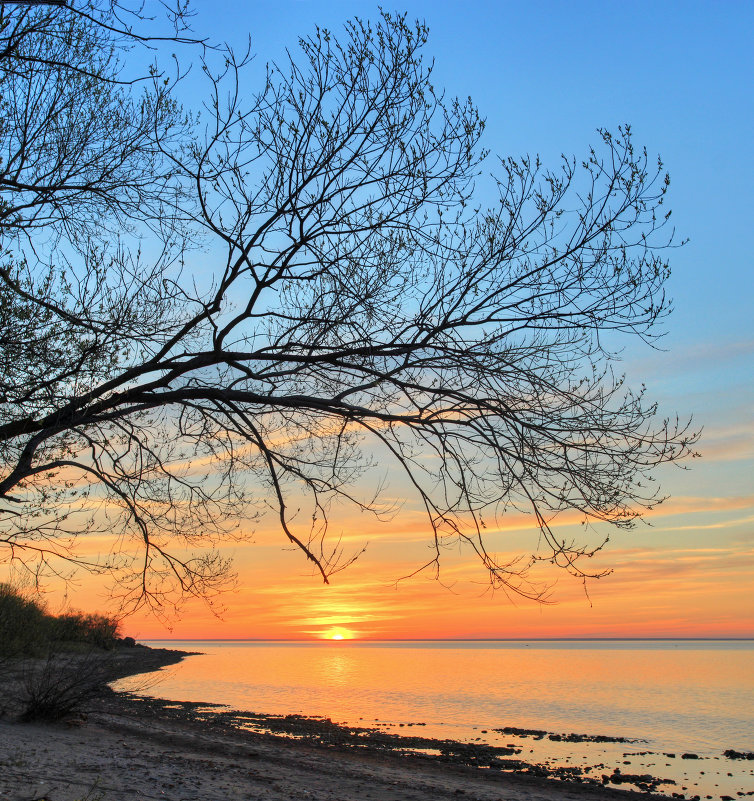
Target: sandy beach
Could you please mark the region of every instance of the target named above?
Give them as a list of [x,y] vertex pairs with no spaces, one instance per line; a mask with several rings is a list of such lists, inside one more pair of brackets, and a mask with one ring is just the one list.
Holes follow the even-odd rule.
[[[169,799],[179,801],[235,799],[275,801],[306,799],[316,801],[429,801],[464,798],[488,801],[553,801],[560,799],[635,798],[637,794],[592,784],[579,784],[533,775],[496,771],[427,757],[365,747],[356,749],[321,736],[316,743],[242,730],[219,715],[210,720],[195,713],[197,705],[148,702],[122,694],[112,693],[93,703],[88,711],[63,723],[41,725],[17,723],[7,704],[0,726],[0,799],[12,801],[125,801],[129,799]],[[118,653],[120,675],[152,671],[180,660],[180,652],[137,647]]]

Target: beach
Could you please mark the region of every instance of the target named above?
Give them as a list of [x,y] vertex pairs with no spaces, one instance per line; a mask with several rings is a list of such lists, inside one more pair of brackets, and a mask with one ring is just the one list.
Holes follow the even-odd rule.
[[[168,799],[175,801],[235,799],[337,801],[430,801],[464,798],[488,801],[555,801],[560,799],[635,798],[637,793],[602,785],[601,778],[573,781],[538,774],[535,764],[512,772],[474,766],[474,754],[454,758],[435,757],[367,744],[354,748],[336,728],[320,727],[318,736],[301,739],[239,728],[237,719],[212,710],[211,705],[160,702],[113,691],[91,705],[86,713],[57,724],[21,724],[7,708],[0,722],[0,799],[11,801],[125,801],[129,799]],[[139,647],[118,652],[120,675],[141,674],[180,661],[183,652]]]

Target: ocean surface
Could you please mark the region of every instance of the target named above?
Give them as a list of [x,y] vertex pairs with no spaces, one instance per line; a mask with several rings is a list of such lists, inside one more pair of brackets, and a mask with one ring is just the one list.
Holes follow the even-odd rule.
[[[625,774],[647,773],[676,782],[659,787],[661,792],[712,798],[754,796],[754,761],[725,758],[723,751],[754,752],[754,641],[635,641],[399,641],[367,642],[177,641],[150,641],[148,645],[202,652],[163,672],[158,683],[143,691],[137,678],[124,680],[116,686],[156,697],[222,704],[240,710],[283,715],[292,713],[323,717],[351,725],[377,727],[396,734],[420,733],[409,726],[422,723],[421,736],[520,747],[520,758],[549,765],[589,766],[595,775],[610,774],[617,768]],[[545,730],[549,733],[631,738],[635,743],[560,742],[493,731],[505,727]]]

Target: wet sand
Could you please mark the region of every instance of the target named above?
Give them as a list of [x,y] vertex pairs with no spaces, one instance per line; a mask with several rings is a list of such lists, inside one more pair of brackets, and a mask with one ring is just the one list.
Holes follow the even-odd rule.
[[[5,714],[0,720],[0,799],[18,801],[125,801],[129,799],[170,799],[174,801],[236,799],[274,801],[305,799],[312,801],[439,801],[462,798],[483,801],[551,801],[571,799],[636,799],[636,793],[604,786],[602,777],[567,776],[513,758],[506,750],[426,739],[419,734],[401,738],[367,729],[350,729],[324,721],[292,716],[284,718],[236,713],[206,705],[161,701],[112,692],[92,703],[87,713],[57,724],[24,724],[16,722],[5,692]],[[117,652],[117,675],[122,676],[153,671],[181,660],[183,652],[137,647]]]

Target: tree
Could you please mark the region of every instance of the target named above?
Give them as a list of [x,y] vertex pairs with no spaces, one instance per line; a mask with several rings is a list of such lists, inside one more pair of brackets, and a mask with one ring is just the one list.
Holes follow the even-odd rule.
[[[60,9],[2,9],[2,255],[3,337],[0,509],[5,553],[37,570],[79,564],[119,575],[127,603],[160,605],[171,592],[210,595],[230,572],[211,544],[233,534],[233,521],[273,510],[283,535],[304,553],[324,580],[356,558],[325,541],[329,522],[344,501],[383,517],[393,513],[380,496],[362,497],[358,480],[378,462],[369,453],[388,454],[426,510],[432,553],[426,567],[438,570],[444,545],[461,541],[477,553],[493,587],[541,598],[526,570],[543,558],[584,579],[582,561],[603,543],[571,542],[560,537],[552,520],[565,509],[624,528],[662,499],[650,482],[654,467],[686,457],[696,437],[684,424],[656,418],[656,406],[628,388],[610,369],[621,334],[652,341],[666,315],[667,175],[633,144],[629,127],[600,132],[599,146],[551,171],[532,158],[499,159],[495,204],[484,209],[473,198],[487,153],[479,146],[485,123],[471,101],[448,100],[432,85],[432,68],[421,60],[428,29],[384,12],[376,25],[353,19],[339,38],[322,28],[300,41],[300,55],[266,67],[256,92],[248,87],[252,58],[173,34],[171,43],[190,48],[210,88],[201,115],[185,114],[177,101],[184,76],[152,66],[142,81],[124,77],[124,59],[162,42],[139,31],[145,21],[125,7],[92,1]],[[510,508],[527,509],[539,524],[540,547],[531,558],[500,562],[485,543],[485,529]],[[77,559],[73,541],[83,531],[81,515],[90,515],[88,529],[109,532],[114,550],[99,563]]]

